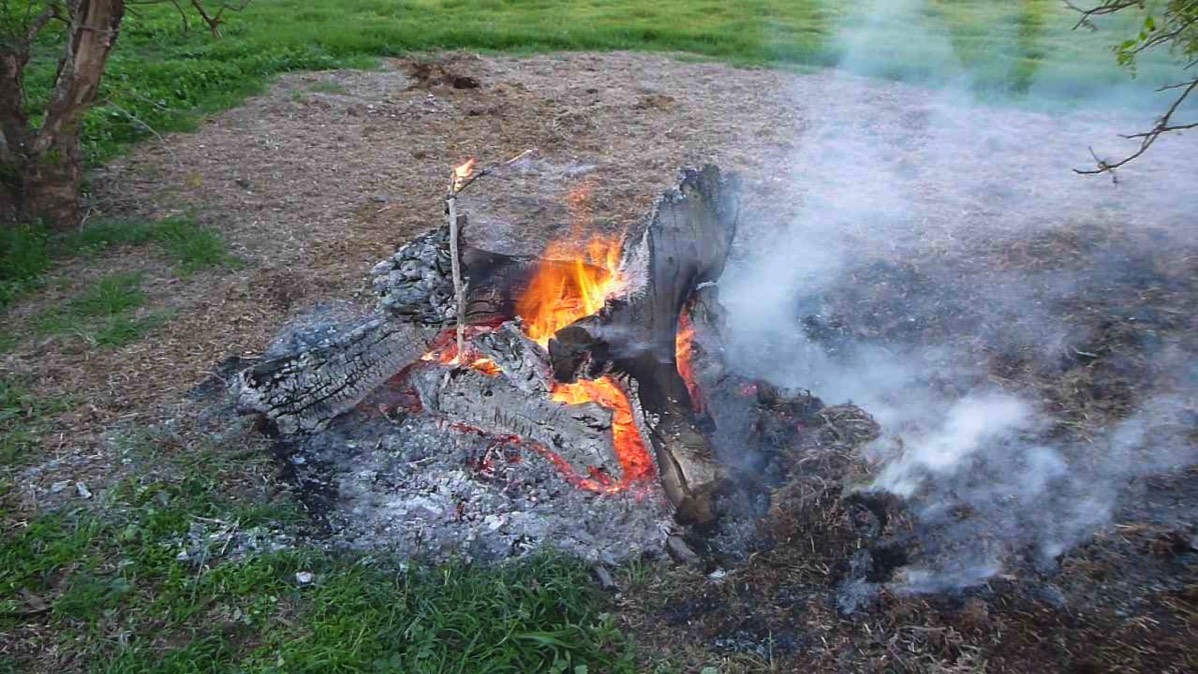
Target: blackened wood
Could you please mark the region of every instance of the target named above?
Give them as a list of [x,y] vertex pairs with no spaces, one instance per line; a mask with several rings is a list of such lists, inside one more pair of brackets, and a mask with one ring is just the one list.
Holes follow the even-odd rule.
[[[372,271],[374,288],[383,311],[399,320],[443,328],[455,325],[457,313],[453,285],[449,227],[443,226],[424,233],[398,249],[392,256],[376,265]],[[516,317],[516,305],[539,269],[546,265],[574,266],[575,262],[544,260],[529,256],[512,256],[479,249],[464,243],[461,250],[463,273],[466,283],[466,325],[497,324]]]
[[417,325],[377,318],[371,320],[328,343],[307,350],[262,362],[240,373],[234,383],[240,411],[261,413],[272,422],[279,433],[288,434],[312,432],[321,429],[331,419],[347,411],[398,371],[424,354],[435,331]]
[[709,165],[700,171],[686,170],[679,185],[662,195],[644,231],[626,249],[621,271],[628,283],[624,295],[609,302],[599,314],[581,319],[557,333],[549,346],[555,376],[564,382],[610,369],[616,362],[627,363],[638,360],[674,363],[679,314],[690,298],[706,284],[714,283],[721,276],[735,235],[739,187],[736,179],[722,176],[717,168]]
[[612,446],[612,411],[592,402],[566,405],[553,401],[547,394],[523,390],[507,377],[488,375],[473,369],[454,369],[431,367],[413,373],[410,380],[418,392],[425,411],[444,416],[449,421],[470,426],[488,434],[514,436],[537,443],[566,461],[577,476],[587,477],[595,468],[616,480],[621,474],[621,467]]

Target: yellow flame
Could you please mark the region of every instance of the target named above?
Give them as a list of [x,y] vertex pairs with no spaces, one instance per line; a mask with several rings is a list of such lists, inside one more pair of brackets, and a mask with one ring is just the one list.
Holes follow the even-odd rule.
[[454,175],[453,183],[455,191],[460,189],[468,178],[473,175],[477,162],[476,158],[472,157],[461,164],[454,167],[453,171]]

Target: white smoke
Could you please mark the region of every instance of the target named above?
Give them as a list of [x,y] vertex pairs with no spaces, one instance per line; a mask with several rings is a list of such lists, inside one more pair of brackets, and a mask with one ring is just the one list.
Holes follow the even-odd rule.
[[[888,436],[887,441],[900,445],[882,453],[896,459],[887,463],[872,485],[905,498],[914,495],[924,482],[953,476],[964,467],[970,457],[1005,440],[1012,439],[1034,426],[1037,417],[1028,402],[1000,393],[986,393],[981,395],[970,395],[953,402],[937,426],[924,432],[910,431],[901,436]],[[1030,462],[1037,470],[1032,470],[1027,485],[1033,488],[1044,483],[1050,463],[1057,460],[1042,454]]]
[[[1046,438],[1051,416],[1035,393],[1003,386],[990,378],[977,332],[950,333],[933,343],[876,338],[829,345],[807,337],[798,319],[823,314],[825,294],[858,282],[851,272],[869,260],[908,261],[936,284],[921,295],[906,298],[913,321],[952,315],[957,307],[983,303],[993,319],[973,327],[1014,352],[1047,361],[1064,348],[1069,328],[1051,309],[1055,300],[1073,293],[1099,292],[1101,270],[1036,274],[960,264],[978,249],[1017,248],[1034,236],[1083,223],[1160,230],[1194,243],[1198,176],[1193,138],[1167,138],[1123,174],[1120,182],[1078,177],[1070,169],[1091,163],[1088,145],[1115,155],[1129,146],[1117,140],[1119,131],[1141,126],[1143,118],[1092,112],[1049,115],[1013,107],[981,105],[972,98],[967,71],[956,62],[948,32],[918,0],[866,2],[841,34],[845,68],[859,73],[916,77],[895,64],[927,64],[927,72],[948,73],[931,89],[868,79],[839,71],[796,79],[794,101],[804,125],[783,186],[770,185],[772,200],[799,205],[787,221],[745,223],[741,241],[758,242],[725,275],[722,294],[730,312],[729,356],[741,371],[787,386],[806,388],[830,403],[853,401],[876,416],[884,435],[867,451],[880,468],[871,487],[911,499],[929,536],[926,559],[905,573],[911,588],[932,589],[973,584],[999,572],[1015,552],[1031,548],[1048,560],[1080,542],[1109,520],[1130,479],[1198,462],[1186,433],[1192,428],[1198,376],[1181,376],[1180,393],[1154,398],[1118,426],[1088,440]],[[1184,365],[1186,354],[1164,347],[1156,355]],[[893,33],[895,23],[921,27],[914,35]],[[968,506],[971,518],[954,516]]]

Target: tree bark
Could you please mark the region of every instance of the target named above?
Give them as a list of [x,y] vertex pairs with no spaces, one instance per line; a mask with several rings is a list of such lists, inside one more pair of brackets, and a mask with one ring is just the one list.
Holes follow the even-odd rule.
[[52,14],[47,13],[40,17],[31,25],[25,40],[19,40],[15,36],[9,41],[0,44],[0,221],[15,221],[21,210],[22,175],[28,140],[31,133],[23,105],[23,75],[29,59],[32,39]]
[[[19,199],[20,215],[28,219],[42,219],[56,229],[69,229],[78,222],[79,196],[83,179],[84,158],[81,143],[83,115],[95,100],[110,52],[116,42],[124,12],[124,0],[74,0],[69,3],[70,11],[69,39],[57,74],[54,92],[46,110],[42,125],[24,144],[24,148],[12,164],[20,170],[21,180]],[[4,64],[6,76],[9,64]]]

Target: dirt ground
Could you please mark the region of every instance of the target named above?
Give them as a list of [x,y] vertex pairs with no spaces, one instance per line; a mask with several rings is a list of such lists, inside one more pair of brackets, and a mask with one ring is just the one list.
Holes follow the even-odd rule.
[[[388,63],[382,70],[288,74],[246,105],[210,118],[198,132],[147,143],[95,173],[92,217],[159,217],[186,212],[222,233],[243,265],[176,279],[167,260],[147,251],[67,261],[54,271],[58,282],[12,309],[9,320],[26,320],[90,280],[135,266],[146,269],[147,310],[170,309],[175,317],[141,342],[102,352],[67,341],[26,339],[0,363],[0,371],[31,376],[38,395],[69,395],[80,404],[55,421],[46,445],[55,462],[29,473],[23,492],[35,501],[57,480],[82,479],[101,484],[121,463],[103,437],[117,427],[175,423],[181,400],[229,357],[258,355],[284,324],[320,302],[371,303],[367,271],[405,239],[439,221],[448,167],[472,155],[488,165],[534,148],[532,157],[481,181],[460,206],[471,218],[467,236],[489,250],[531,253],[578,224],[614,232],[643,215],[680,166],[712,162],[746,177],[739,257],[770,246],[784,226],[820,198],[791,190],[792,173],[827,189],[825,200],[858,183],[857,177],[831,175],[800,139],[816,137],[838,113],[817,100],[852,88],[833,73],[799,75],[642,55],[615,53],[483,58],[466,54]],[[664,651],[725,649],[730,667],[776,672],[803,665],[821,671],[1036,671],[1192,671],[1198,667],[1198,583],[1185,541],[1164,529],[1115,530],[1076,556],[1056,584],[1070,594],[1059,602],[1038,584],[1003,578],[973,594],[934,599],[884,595],[868,618],[848,619],[829,607],[829,581],[861,542],[848,530],[834,477],[815,472],[808,486],[779,495],[803,503],[772,522],[778,541],[825,535],[835,552],[807,555],[775,547],[718,583],[694,570],[674,570],[618,600],[627,626]],[[1066,216],[1069,205],[1084,201],[1107,215],[1106,228],[1153,201],[1149,194],[1112,207],[1093,184],[1079,188],[1032,166],[1016,177],[1005,167],[959,188],[940,188],[936,178],[958,169],[957,157],[931,162],[938,149],[913,147],[909,156],[896,156],[904,137],[845,160],[894,164],[906,172],[929,216],[919,235],[901,231],[885,243],[868,233],[874,212],[865,206],[845,237],[891,252],[928,237],[957,245],[958,227],[984,221],[1001,207],[1007,227],[993,230],[987,242],[1001,248],[1031,220]],[[853,114],[866,105],[889,111],[884,121],[864,116],[860,124],[953,131],[956,120],[938,120],[934,96],[903,84],[874,83],[854,94]],[[1009,123],[1011,137],[1043,136],[1036,152],[1084,152],[1083,139],[1119,126],[1114,122],[1079,125],[1072,135],[1054,134],[1055,120],[1035,113],[995,109],[972,121],[984,130]],[[1127,571],[1146,558],[1153,578],[1174,574],[1166,591],[1120,590],[1148,607],[1123,615],[1127,602],[1070,604],[1101,584],[1093,578]],[[880,291],[868,296],[840,295],[842,314],[885,306],[904,276],[893,269],[874,270],[863,282]],[[1061,378],[1008,358],[1002,374],[1031,389],[1048,388]],[[1132,178],[1144,182],[1166,175],[1194,176],[1176,151]],[[1145,226],[1175,230],[1193,212],[1185,204],[1154,209]],[[1193,309],[1193,259],[1185,256],[1168,273],[1182,282],[1183,311]],[[902,320],[877,310],[872,330],[893,331]],[[1059,189],[1060,213],[1048,212],[1036,198]],[[1192,316],[1160,325],[1161,331],[1193,330]],[[1011,138],[990,138],[988,149],[1001,158]],[[1103,393],[1069,379],[1089,402]],[[817,506],[827,512],[818,523],[802,520]],[[882,209],[890,195],[867,191]],[[1059,253],[1030,256],[1032,267]],[[590,196],[578,207],[580,189]]]

